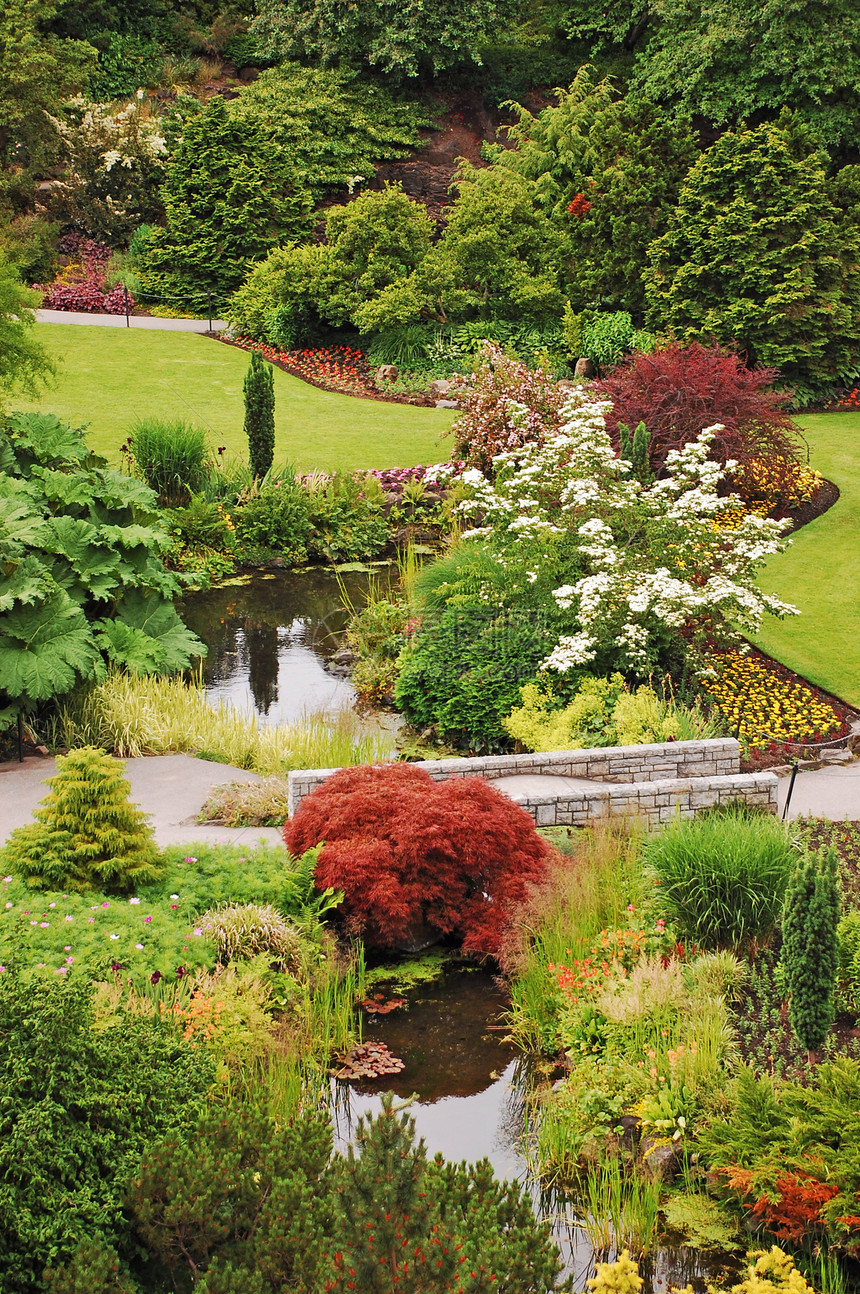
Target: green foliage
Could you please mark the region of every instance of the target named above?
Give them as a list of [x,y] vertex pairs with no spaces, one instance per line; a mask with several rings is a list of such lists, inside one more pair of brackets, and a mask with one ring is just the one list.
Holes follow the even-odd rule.
[[[688,117],[696,114],[721,127],[775,117],[785,106],[795,110],[831,148],[850,149],[860,102],[860,39],[852,0],[794,0],[787,4],[772,0],[751,8],[736,0],[702,0],[693,6],[682,0],[662,4],[645,53],[637,59],[633,79],[634,92],[651,98]],[[827,31],[827,40],[817,39],[822,29]]]
[[189,1279],[205,1294],[225,1294],[238,1288],[262,1293],[287,1288],[316,1289],[321,1239],[330,1224],[327,1190],[329,1176],[330,1132],[324,1117],[308,1114],[279,1126],[264,1111],[245,1104],[201,1117],[191,1137],[167,1136],[147,1151],[130,1185],[129,1202],[137,1231],[150,1254],[163,1263],[183,1289]]
[[662,1208],[668,1228],[684,1235],[685,1245],[693,1249],[704,1250],[716,1250],[726,1254],[740,1248],[737,1223],[717,1201],[708,1195],[690,1191],[671,1195]]
[[368,64],[386,74],[410,77],[464,63],[481,62],[480,51],[502,20],[517,12],[510,0],[475,0],[467,15],[455,0],[439,0],[429,9],[415,0],[408,0],[395,8],[383,0],[364,0],[360,6],[334,0],[265,0],[251,29],[261,51],[269,58],[309,58],[324,64]]
[[770,936],[778,923],[796,855],[783,825],[769,815],[754,813],[740,805],[673,822],[647,843],[645,857],[660,887],[661,904],[681,936],[700,948],[739,947]]
[[860,1011],[860,909],[847,913],[839,923],[837,934],[839,951],[839,971],[840,987],[845,994],[852,1010]]
[[[700,1132],[701,1157],[710,1169],[723,1176],[734,1202],[747,1207],[754,1201],[762,1200],[761,1214],[776,1227],[786,1223],[795,1241],[826,1236],[832,1248],[856,1252],[856,1204],[860,1181],[860,1124],[854,1115],[860,1100],[860,1065],[857,1060],[844,1057],[819,1065],[812,1076],[804,1075],[803,1082],[784,1082],[741,1066],[727,1087],[726,1116],[705,1124]],[[809,1189],[809,1195],[792,1199],[792,1187]]]
[[45,1274],[46,1285],[52,1294],[135,1294],[138,1287],[130,1281],[114,1249],[100,1238],[82,1241],[75,1250],[69,1263],[60,1268],[47,1267]]
[[205,430],[181,420],[169,421],[149,417],[136,419],[129,434],[129,444],[135,470],[157,495],[162,506],[169,506],[184,502],[202,490],[207,480],[210,466]]
[[164,175],[167,148],[160,122],[145,110],[143,101],[136,97],[119,109],[109,104],[92,104],[79,97],[67,107],[62,117],[53,119],[61,141],[65,167],[62,179],[54,182],[49,203],[54,217],[96,239],[110,243],[124,242],[141,223],[158,217],[161,208],[157,189]]
[[181,669],[206,649],[181,622],[171,602],[180,585],[165,569],[159,555],[168,539],[157,527],[153,494],[147,487],[107,467],[102,460],[90,454],[82,434],[50,415],[16,414],[0,426],[0,611],[0,724],[18,711],[69,692],[78,682],[104,678],[106,660],[143,673]]
[[401,670],[394,690],[397,704],[416,727],[435,726],[442,735],[460,741],[477,750],[497,749],[508,743],[502,720],[519,697],[521,686],[536,676],[554,641],[552,631],[535,616],[523,612],[448,607],[437,616],[427,618],[401,657]]
[[147,1018],[124,1009],[117,1014],[115,1027],[97,1029],[87,984],[73,977],[22,975],[8,969],[0,975],[0,1121],[0,1280],[5,1294],[28,1294],[39,1286],[45,1264],[63,1263],[77,1250],[82,1237],[109,1236],[127,1250],[130,1230],[122,1208],[128,1183],[144,1148],[153,1140],[194,1123],[215,1076],[207,1053],[193,1050],[181,1041],[171,1022],[156,1015]]
[[491,1288],[510,1294],[536,1294],[569,1287],[569,1282],[558,1283],[560,1263],[546,1223],[537,1222],[527,1192],[516,1182],[496,1182],[488,1160],[474,1165],[428,1162],[423,1142],[415,1143],[414,1119],[398,1111],[390,1094],[383,1096],[383,1111],[373,1120],[359,1120],[355,1144],[336,1168],[333,1185],[333,1233],[331,1239],[331,1289],[344,1292],[355,1286],[368,1294],[387,1294],[394,1276],[408,1276],[415,1266],[426,1276],[428,1293],[449,1289],[452,1277],[465,1292]]
[[569,88],[560,92],[557,102],[536,115],[518,107],[518,122],[508,131],[516,149],[495,151],[495,166],[516,170],[533,184],[535,201],[551,220],[562,243],[566,268],[564,286],[575,312],[598,303],[640,316],[644,306],[641,278],[649,244],[664,231],[684,177],[696,154],[696,139],[686,121],[673,121],[647,100],[621,99],[609,78],[597,82],[592,68],[581,67]]
[[837,854],[831,847],[823,856],[809,855],[799,866],[788,891],[783,926],[782,960],[789,997],[789,1019],[799,1042],[810,1054],[821,1048],[835,1017],[834,992],[839,962],[838,929],[841,905],[837,875]]
[[35,320],[34,310],[38,307],[40,300],[39,294],[26,288],[21,282],[17,268],[6,256],[0,247],[0,415],[5,405],[8,394],[16,389],[35,394],[54,371],[54,365],[42,345],[36,341],[32,331]]
[[256,548],[281,555],[288,564],[300,566],[307,558],[307,546],[310,540],[310,525],[306,493],[301,484],[293,475],[261,484],[261,487],[235,511],[236,536],[240,549]]
[[359,478],[343,473],[336,473],[330,477],[310,481],[306,491],[308,512],[311,528],[308,550],[311,557],[323,557],[332,562],[360,561],[376,556],[385,548],[389,538],[388,527],[382,512],[381,492],[373,477]]
[[629,474],[646,486],[650,485],[655,480],[650,463],[650,435],[644,421],[639,421],[631,438],[629,427],[623,423],[618,423],[619,439],[619,459],[630,463]]
[[212,97],[202,112],[188,120],[161,190],[167,228],[149,239],[140,278],[143,291],[199,296],[210,289],[220,298],[239,285],[252,264],[262,258],[278,241],[305,232],[310,199],[294,161],[280,149],[273,149],[262,124],[230,112],[221,95]]
[[151,829],[141,811],[129,801],[130,785],[122,775],[123,767],[116,759],[89,746],[57,758],[57,774],[48,780],[51,791],[34,813],[37,822],[15,829],[1,854],[7,867],[24,877],[32,887],[75,890],[102,889],[109,893],[127,891],[158,876],[157,854]]
[[795,400],[802,403],[841,380],[848,381],[860,368],[856,350],[860,305],[860,233],[853,205],[850,171],[838,184],[828,177],[828,160],[795,115],[786,112],[773,124],[723,134],[690,169],[666,232],[652,244],[645,278],[651,325],[672,332],[679,340],[736,345],[748,354],[749,362],[775,366],[795,389]]
[[275,428],[274,423],[274,409],[275,405],[273,371],[271,365],[265,361],[257,350],[253,350],[243,387],[245,408],[244,430],[248,441],[250,470],[253,478],[263,479],[271,469],[274,453]]
[[572,699],[560,707],[550,687],[528,682],[522,689],[521,703],[503,721],[504,729],[528,750],[541,751],[576,749],[593,746],[629,745],[677,740],[694,740],[715,735],[715,728],[699,709],[682,706],[669,697],[659,697],[651,685],[642,685],[632,691],[627,688],[622,675],[616,673],[607,679],[585,677],[579,684]]
[[30,205],[35,175],[54,152],[55,136],[47,114],[56,111],[64,98],[82,88],[95,59],[96,51],[84,41],[64,39],[49,33],[48,28],[59,6],[54,0],[6,0],[0,14],[0,210],[11,200],[17,206]]
[[530,183],[516,172],[497,167],[477,169],[464,162],[455,179],[457,193],[443,234],[413,274],[390,287],[355,312],[355,321],[361,331],[369,332],[424,318],[444,323],[450,320],[497,319],[544,323],[547,315],[561,318],[564,302],[558,284],[561,239],[544,212],[536,205]]

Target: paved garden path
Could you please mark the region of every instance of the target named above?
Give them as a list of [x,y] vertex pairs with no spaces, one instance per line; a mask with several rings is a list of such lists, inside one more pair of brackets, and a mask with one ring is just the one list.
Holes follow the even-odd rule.
[[[197,825],[195,818],[213,786],[233,781],[252,782],[262,780],[254,773],[181,754],[126,759],[126,774],[131,785],[131,798],[152,818],[157,843],[161,846],[192,841],[213,841],[245,844],[260,839],[272,842],[280,841],[280,832],[272,828],[229,828],[211,824]],[[4,841],[11,830],[32,820],[32,812],[48,791],[43,780],[56,772],[55,759],[32,757],[19,764],[15,762],[0,764],[0,842]]]
[[[130,315],[128,321],[123,313],[121,315],[39,309],[34,312],[38,323],[72,324],[121,328],[128,326],[132,328],[202,333],[210,331],[210,319],[170,318]],[[221,331],[227,327],[226,321],[213,319],[211,323],[211,331]]]

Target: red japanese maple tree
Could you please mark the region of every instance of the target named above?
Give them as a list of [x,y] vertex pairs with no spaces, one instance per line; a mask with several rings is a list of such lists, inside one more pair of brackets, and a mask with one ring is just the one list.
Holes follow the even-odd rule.
[[673,341],[649,354],[637,352],[592,386],[596,394],[613,402],[605,424],[617,446],[619,423],[633,429],[643,421],[650,436],[649,454],[652,469],[660,476],[669,450],[677,450],[696,438],[705,427],[721,423],[723,427],[712,443],[712,457],[718,461],[736,460],[742,467],[752,459],[769,461],[772,469],[783,460],[789,472],[799,457],[807,457],[802,437],[788,410],[789,394],[772,389],[779,371],[772,368],[748,368],[740,354],[695,343],[686,346]]
[[418,937],[454,936],[462,940],[464,950],[488,955],[497,952],[510,909],[523,901],[530,886],[543,880],[551,851],[526,812],[484,780],[468,778],[437,783],[422,769],[406,764],[341,769],[306,798],[284,829],[284,840],[290,852],[297,855],[324,840],[315,876],[319,888],[333,887],[345,892],[341,911],[347,929],[362,936],[370,944],[383,947],[401,946]]

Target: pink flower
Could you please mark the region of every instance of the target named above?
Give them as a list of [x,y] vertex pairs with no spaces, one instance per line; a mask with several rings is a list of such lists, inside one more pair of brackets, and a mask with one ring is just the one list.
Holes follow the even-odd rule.
[[195,857],[191,856],[188,856],[183,860],[187,863],[195,863],[199,860]]
[[145,946],[139,943],[135,945],[135,946],[137,950],[143,950],[144,947]]
[[67,965],[71,965],[72,964],[74,960],[73,956],[70,956],[65,959]]
[[88,919],[88,923],[93,923],[95,922],[95,918],[93,917],[92,917]]
[[63,919],[67,922],[71,922],[75,918],[71,915],[67,915]]
[[101,905],[102,908],[108,908],[110,905],[109,901],[103,901]]
[[64,946],[64,950],[68,952],[72,951],[71,950],[71,946],[67,945],[68,946]]
[[133,897],[129,898],[129,904],[135,905],[140,904],[141,901],[139,897]]
[[196,936],[202,936],[203,932],[202,928],[197,928],[193,930],[193,935]]
[[[49,928],[50,923],[46,921],[44,921],[39,923],[40,928]],[[31,923],[34,924],[36,923]]]
[[152,919],[151,915],[144,917],[144,923],[146,924],[151,923]]

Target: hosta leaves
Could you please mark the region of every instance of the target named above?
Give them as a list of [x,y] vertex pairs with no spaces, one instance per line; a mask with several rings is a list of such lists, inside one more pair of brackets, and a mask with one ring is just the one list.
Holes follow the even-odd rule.
[[81,608],[75,604],[64,590],[57,589],[40,603],[12,611],[5,615],[0,626],[0,689],[12,697],[22,697],[30,701],[44,700],[70,690],[79,679],[104,676],[104,664],[92,638],[91,629]]

